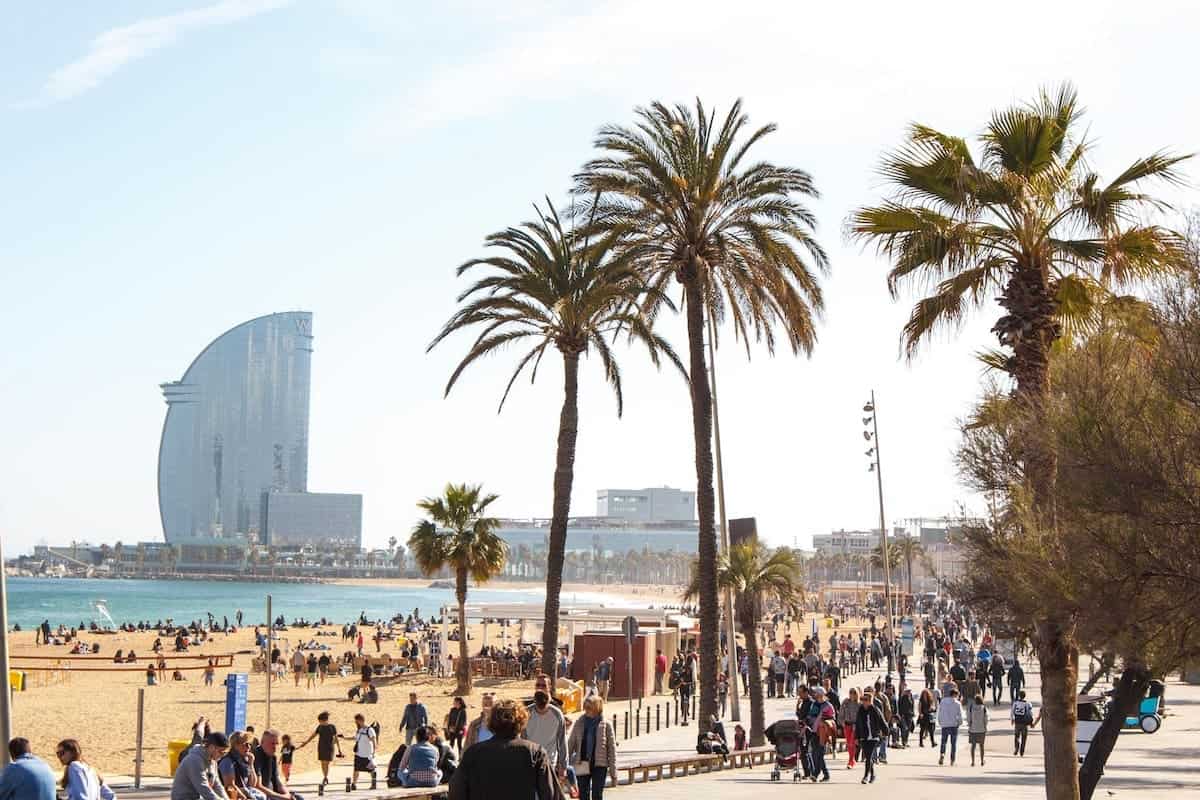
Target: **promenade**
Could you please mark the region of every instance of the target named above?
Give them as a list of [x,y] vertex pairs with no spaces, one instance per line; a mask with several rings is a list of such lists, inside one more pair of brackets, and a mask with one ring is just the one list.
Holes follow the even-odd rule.
[[[613,791],[623,796],[682,800],[702,796],[756,800],[772,793],[794,792],[831,797],[850,795],[866,799],[902,796],[908,799],[966,797],[982,800],[1011,800],[1043,796],[1042,740],[1040,728],[1031,731],[1024,758],[1013,756],[1008,703],[988,707],[991,714],[986,767],[971,767],[965,731],[960,735],[960,749],[956,766],[938,766],[936,748],[917,748],[915,732],[907,749],[889,748],[887,764],[877,765],[878,780],[872,785],[861,785],[862,766],[847,771],[844,752],[829,760],[830,783],[795,785],[787,774],[779,784],[769,782],[769,764],[621,786]],[[1160,732],[1150,735],[1133,731],[1122,733],[1097,792],[1097,797],[1175,798],[1200,795],[1200,688],[1172,678],[1167,683],[1167,714]],[[625,763],[694,752],[697,729],[694,721],[689,726],[674,726],[618,743],[618,760]],[[331,785],[325,795],[333,800],[382,800],[390,794],[381,781],[376,792],[363,788],[347,795],[343,790],[349,764],[338,763],[331,772]],[[169,780],[152,778],[140,792],[133,792],[128,777],[110,777],[121,795],[156,800],[169,794]],[[794,699],[767,699],[766,723],[794,714]],[[316,796],[317,772],[293,774],[292,787],[308,800]],[[1036,663],[1026,664],[1030,698],[1038,705],[1040,683]],[[849,677],[843,687],[867,685],[881,674],[868,670]],[[392,752],[396,739],[395,732],[385,731],[381,757]],[[742,698],[742,723],[748,727],[749,706]],[[607,711],[621,713],[624,704],[614,700]],[[732,736],[733,724],[726,718],[726,731]]]

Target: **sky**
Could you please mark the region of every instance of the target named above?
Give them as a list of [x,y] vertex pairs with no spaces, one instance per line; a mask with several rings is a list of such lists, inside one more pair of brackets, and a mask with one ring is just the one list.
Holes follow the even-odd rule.
[[[878,526],[875,476],[867,471],[861,407],[873,389],[878,404],[885,510],[889,524],[983,507],[957,480],[952,457],[957,429],[984,377],[973,354],[988,345],[997,307],[989,303],[965,328],[937,337],[910,362],[902,357],[898,336],[914,296],[889,297],[885,261],[843,235],[848,214],[886,191],[874,168],[914,120],[966,137],[978,133],[991,112],[1068,79],[1078,86],[1102,176],[1159,147],[1200,151],[1200,113],[1191,79],[1200,8],[1191,2],[1015,2],[996,8],[966,3],[553,2],[491,3],[474,0],[422,4],[368,0],[112,0],[91,4],[12,3],[0,15],[0,365],[0,535],[9,554],[42,542],[159,540],[156,491],[157,445],[166,408],[157,384],[176,379],[207,342],[239,322],[274,311],[301,309],[315,313],[309,490],[363,493],[365,545],[405,538],[419,515],[414,503],[452,481],[480,482],[500,496],[495,512],[511,517],[549,517],[562,367],[547,360],[536,385],[518,384],[501,415],[495,409],[514,361],[506,354],[471,368],[447,399],[441,390],[468,341],[453,338],[427,355],[425,346],[456,306],[455,266],[482,253],[486,234],[527,219],[544,196],[561,205],[600,125],[631,122],[635,105],[700,99],[722,111],[740,96],[753,123],[778,124],[757,155],[811,172],[822,196],[812,204],[831,263],[818,345],[811,359],[752,348],[752,360],[726,336],[717,360],[728,516],[754,516],[768,541],[805,546],[813,533]],[[596,358],[583,363],[573,514],[593,515],[598,488],[695,487],[689,398],[679,376],[655,371],[641,352],[619,348],[627,404],[620,420]],[[1193,185],[1163,193],[1181,209],[1198,205]],[[685,352],[682,323],[667,319],[663,331]]]

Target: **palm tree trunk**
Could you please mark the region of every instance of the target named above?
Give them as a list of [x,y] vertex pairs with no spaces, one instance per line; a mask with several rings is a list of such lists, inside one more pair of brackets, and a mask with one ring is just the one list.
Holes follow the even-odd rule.
[[[743,597],[738,598],[739,614],[739,625],[746,643],[750,716],[749,745],[755,747],[763,745],[765,725],[761,662],[755,628],[756,615],[752,598]],[[738,676],[731,676],[733,691],[739,691]]]
[[[1057,522],[1056,505],[1057,454],[1047,416],[1050,388],[1049,356],[1051,346],[1060,333],[1055,317],[1057,305],[1050,291],[1048,275],[1039,263],[1022,264],[1010,279],[999,302],[1009,312],[993,327],[1003,343],[1012,343],[1016,398],[1026,415],[1020,437],[1021,454],[1035,522],[1054,544]],[[1079,780],[1075,743],[1078,655],[1075,620],[1052,611],[1036,623],[1037,649],[1042,681],[1044,760],[1047,800],[1078,800]]]
[[689,343],[690,367],[689,372],[692,404],[695,457],[697,476],[699,619],[700,626],[699,659],[699,699],[698,720],[706,720],[717,711],[716,690],[716,677],[718,670],[718,640],[719,617],[717,575],[717,545],[715,519],[714,469],[712,447],[712,405],[704,346],[704,305],[697,265],[693,262],[687,266],[683,278]]
[[456,571],[456,596],[458,607],[460,627],[459,650],[459,658],[456,668],[457,686],[455,691],[456,695],[470,695],[472,686],[465,606],[467,594],[467,571],[465,567],[458,567]]
[[547,563],[545,608],[544,613],[542,671],[551,676],[556,676],[560,599],[570,505],[578,428],[578,378],[579,352],[564,352],[564,398],[560,416],[553,490],[553,502]]

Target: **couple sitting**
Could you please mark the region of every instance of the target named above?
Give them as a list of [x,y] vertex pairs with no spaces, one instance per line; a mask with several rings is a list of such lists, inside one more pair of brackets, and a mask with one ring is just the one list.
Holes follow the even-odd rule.
[[456,766],[452,750],[447,746],[438,742],[431,726],[421,726],[416,731],[416,742],[410,746],[401,745],[392,756],[388,767],[387,782],[389,787],[435,787],[448,781]]

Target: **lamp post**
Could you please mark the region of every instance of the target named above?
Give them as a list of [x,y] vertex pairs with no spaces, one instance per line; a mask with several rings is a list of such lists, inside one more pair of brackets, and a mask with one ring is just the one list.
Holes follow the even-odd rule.
[[[715,336],[715,324],[710,313],[708,317],[709,328],[708,347],[709,347],[710,375],[714,432],[716,471],[720,518],[721,546],[728,558],[730,549],[725,501],[717,393],[714,340]],[[740,721],[740,709],[739,694],[736,690],[738,671],[732,590],[727,586],[724,591],[725,623],[728,634],[727,641],[727,665],[729,680],[733,682],[735,691],[730,693],[731,720],[735,722]]]
[[895,635],[890,574],[890,566],[882,487],[881,467],[877,415],[874,393],[872,389],[870,399],[863,407],[863,412],[869,415],[863,418],[864,426],[868,426],[872,430],[864,430],[864,438],[869,442],[874,442],[873,446],[866,451],[867,458],[873,458],[868,470],[875,472],[877,479],[879,518],[881,537],[881,547],[885,584],[884,595],[887,620],[891,637]]
[[8,647],[9,633],[8,629],[6,579],[2,543],[0,543],[0,693],[0,751],[0,766],[7,766],[10,760],[7,746],[11,738],[11,694]]

